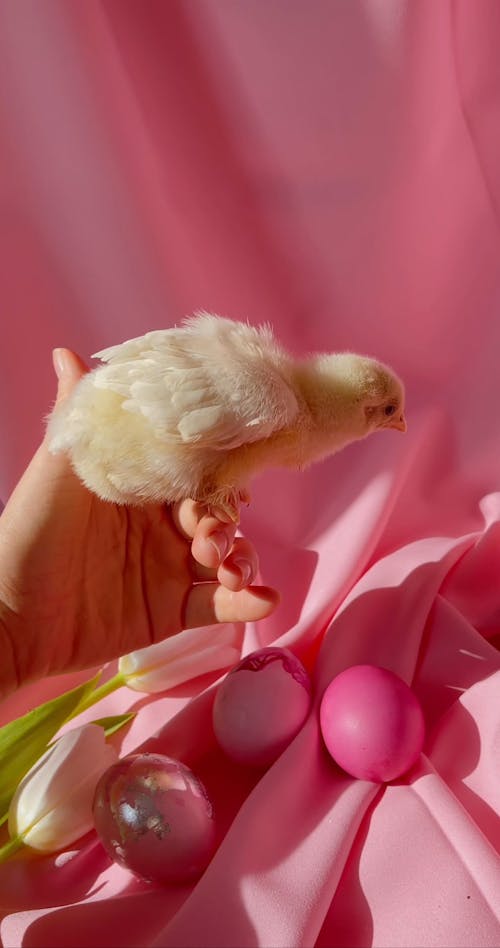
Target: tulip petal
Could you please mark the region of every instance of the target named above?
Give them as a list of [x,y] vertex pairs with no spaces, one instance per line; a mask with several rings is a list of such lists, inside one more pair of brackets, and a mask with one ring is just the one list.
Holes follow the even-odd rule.
[[189,681],[199,676],[215,671],[225,669],[237,663],[241,658],[240,650],[230,646],[213,646],[212,648],[206,649],[198,655],[187,655],[177,660],[170,665],[150,670],[147,674],[132,677],[126,681],[127,686],[134,690],[151,694],[170,690],[185,682]]
[[93,690],[101,674],[89,681],[37,707],[23,716],[12,721],[0,728],[0,825],[6,820],[9,805],[18,783],[43,753],[49,742],[80,704]]
[[92,804],[95,788],[102,773],[119,758],[115,749],[106,743],[104,729],[93,724],[87,724],[66,733],[42,756],[25,776],[17,788],[9,809],[9,832],[11,836],[20,836],[27,846],[43,851],[56,851],[77,839],[92,827]]
[[131,653],[122,657],[119,662],[119,670],[127,686],[137,691],[151,693],[168,690],[186,681],[215,670],[225,668],[239,661],[241,648],[241,634],[234,622],[186,630],[159,643]]

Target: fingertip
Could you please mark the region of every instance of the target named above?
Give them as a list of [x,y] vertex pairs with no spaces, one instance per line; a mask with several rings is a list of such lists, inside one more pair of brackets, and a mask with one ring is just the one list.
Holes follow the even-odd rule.
[[186,539],[192,540],[196,533],[200,523],[207,512],[204,506],[191,498],[186,498],[181,501],[173,503],[170,508],[173,521],[179,533]]
[[192,588],[185,604],[184,621],[184,628],[188,628],[220,622],[236,622],[259,621],[271,615],[279,604],[280,598],[278,591],[272,587],[264,586],[250,586],[238,591],[232,591],[216,583],[201,583]]
[[280,603],[281,599],[280,593],[275,588],[266,586],[252,586],[247,588],[248,592],[254,595],[256,602],[261,604],[262,610],[262,615],[258,618],[264,618],[273,613]]
[[215,518],[207,515],[198,524],[192,542],[192,553],[195,559],[202,565],[208,568],[215,569],[223,562],[233,543],[235,530],[235,524],[223,524]]
[[58,402],[67,396],[72,390],[81,377],[88,372],[88,368],[80,357],[70,349],[58,347],[53,350],[52,355],[53,366],[58,382],[57,400]]
[[53,366],[57,379],[60,380],[65,373],[66,367],[66,350],[62,348],[54,348],[52,352],[52,356]]
[[87,372],[88,368],[83,361],[80,356],[70,349],[63,347],[55,347],[52,352],[52,358],[54,370],[58,380],[71,377],[79,377]]
[[271,587],[259,585],[245,587],[245,588],[235,592],[231,592],[221,586],[214,598],[217,621],[259,621],[271,615],[278,606],[280,599],[278,591]]
[[242,589],[251,585],[255,582],[259,582],[259,560],[257,552],[251,542],[243,537],[237,537],[234,542],[229,554],[220,565],[217,572],[217,577],[220,583],[235,591]]
[[255,577],[255,572],[250,561],[236,558],[224,561],[220,566],[218,570],[217,577],[220,583],[235,591],[248,587],[253,581]]

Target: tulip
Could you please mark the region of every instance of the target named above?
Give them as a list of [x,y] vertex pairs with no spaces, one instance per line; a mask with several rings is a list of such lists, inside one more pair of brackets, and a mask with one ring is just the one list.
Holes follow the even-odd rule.
[[216,624],[183,631],[155,644],[122,656],[119,660],[117,673],[80,702],[75,714],[80,713],[123,686],[145,693],[156,693],[169,690],[189,680],[214,671],[224,670],[239,662],[241,655],[241,634],[237,624]]
[[92,802],[96,786],[103,773],[119,758],[114,748],[106,742],[103,728],[94,724],[88,724],[67,732],[54,743],[27,773],[18,786],[9,807],[8,825],[11,842],[6,848],[16,849],[21,843],[41,852],[55,852],[74,842],[93,828]]
[[239,661],[241,640],[238,627],[233,624],[218,624],[186,630],[163,641],[131,653],[120,658],[118,676],[127,687],[140,692],[155,693],[171,689],[182,683],[207,673],[228,668]]

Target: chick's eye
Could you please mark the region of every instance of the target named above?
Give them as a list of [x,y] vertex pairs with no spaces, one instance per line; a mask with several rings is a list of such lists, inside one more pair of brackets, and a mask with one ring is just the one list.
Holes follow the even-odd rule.
[[389,416],[393,415],[396,409],[394,405],[387,405],[384,410],[384,415]]

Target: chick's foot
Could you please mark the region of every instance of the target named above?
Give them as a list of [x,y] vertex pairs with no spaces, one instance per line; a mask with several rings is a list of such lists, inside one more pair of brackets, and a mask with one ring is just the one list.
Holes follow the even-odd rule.
[[211,514],[223,522],[230,522],[239,523],[240,517],[240,507],[241,503],[248,505],[250,501],[250,494],[246,488],[239,489],[230,487],[220,487],[213,491],[206,499],[207,506]]

